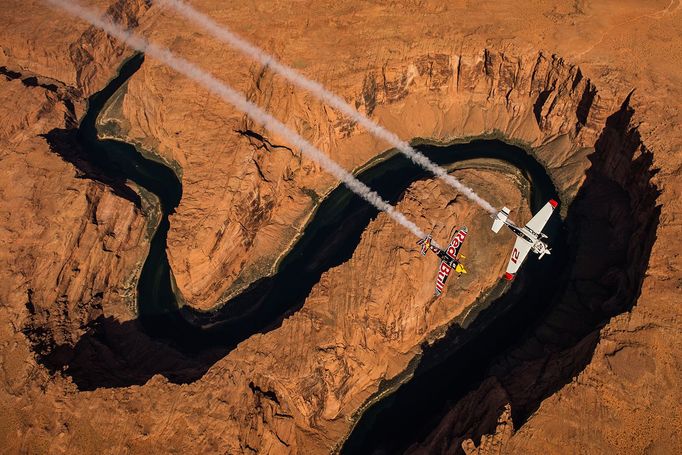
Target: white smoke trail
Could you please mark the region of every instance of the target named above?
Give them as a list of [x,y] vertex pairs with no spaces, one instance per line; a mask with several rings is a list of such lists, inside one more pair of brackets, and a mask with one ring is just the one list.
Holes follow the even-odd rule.
[[299,87],[309,91],[326,103],[334,107],[358,123],[372,134],[392,145],[414,162],[435,175],[459,191],[491,214],[498,213],[495,208],[471,189],[452,176],[444,169],[433,162],[406,142],[393,133],[362,114],[338,96],[332,93],[319,83],[307,78],[292,68],[281,63],[272,56],[233,33],[227,27],[219,25],[209,17],[198,11],[180,0],[157,0],[157,3],[169,6],[177,11],[191,21],[202,27],[220,40],[230,45],[264,65]]
[[240,94],[205,71],[185,59],[176,56],[168,49],[154,44],[125,30],[119,26],[101,18],[98,12],[66,0],[43,0],[60,8],[72,15],[80,18],[101,29],[111,36],[123,42],[130,47],[156,59],[178,72],[193,80],[238,109],[272,132],[283,137],[347,186],[352,191],[380,210],[384,212],[419,238],[423,238],[425,234],[422,230],[372,190],[292,130],[254,104],[248,101]]

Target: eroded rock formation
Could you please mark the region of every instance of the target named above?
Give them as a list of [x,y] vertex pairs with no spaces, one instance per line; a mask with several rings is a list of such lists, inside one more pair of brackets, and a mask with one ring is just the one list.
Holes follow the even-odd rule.
[[[426,1],[395,6],[313,2],[295,10],[278,1],[223,7],[205,1],[194,4],[337,92],[402,137],[441,140],[495,134],[531,146],[560,189],[572,235],[587,242],[575,260],[591,256],[590,246],[609,241],[609,254],[587,267],[566,271],[568,302],[597,309],[601,315],[593,329],[566,335],[563,313],[549,331],[552,348],[521,364],[529,346],[521,344],[491,367],[491,378],[457,405],[422,447],[442,449],[547,453],[572,445],[603,452],[679,451],[680,389],[679,255],[679,130],[680,70],[679,1],[664,1],[615,9],[589,2],[524,5],[505,1],[466,7]],[[451,286],[445,299],[429,300],[435,264],[418,259],[412,241],[382,215],[370,224],[351,260],[324,275],[302,307],[275,330],[249,338],[195,382],[179,386],[158,375],[141,385],[80,392],[67,374],[49,371],[37,360],[58,345],[76,345],[95,320],[109,321],[88,355],[104,357],[124,375],[129,362],[156,361],[189,369],[186,356],[145,336],[135,327],[134,286],[148,247],[147,224],[136,187],[106,179],[66,137],[57,150],[45,135],[56,129],[73,129],[85,111],[87,97],[107,83],[126,54],[122,46],[83,24],[69,20],[38,2],[14,2],[0,13],[0,80],[1,230],[3,238],[1,304],[0,439],[10,452],[145,452],[166,450],[283,453],[325,452],[339,447],[364,403],[380,389],[381,381],[399,376],[429,338],[461,312],[500,275],[509,238],[488,235],[487,218],[460,197],[446,210],[480,234],[467,247],[480,253],[469,267],[478,271]],[[182,176],[183,199],[172,219],[167,250],[178,287],[187,304],[206,310],[266,273],[301,231],[315,204],[336,182],[277,137],[271,136],[214,97],[150,60],[130,81],[120,102],[120,136],[161,157]],[[128,25],[196,60],[285,121],[349,170],[363,165],[386,148],[332,110],[188,27],[165,11],[141,1],[97,2]],[[425,223],[456,195],[437,182],[425,181],[412,185],[399,207]],[[457,173],[497,205],[523,202],[513,183],[495,173],[471,170]],[[132,329],[111,335],[122,322]]]

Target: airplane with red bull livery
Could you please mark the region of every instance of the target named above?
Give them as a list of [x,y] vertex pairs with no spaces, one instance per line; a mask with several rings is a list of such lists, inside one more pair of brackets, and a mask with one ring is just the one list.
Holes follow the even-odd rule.
[[435,296],[440,296],[444,288],[446,280],[453,269],[459,276],[467,272],[460,260],[465,256],[458,254],[468,233],[467,227],[463,227],[452,236],[447,249],[443,250],[433,243],[432,238],[432,233],[417,242],[421,247],[421,253],[424,257],[429,249],[441,259],[436,280],[435,291]]

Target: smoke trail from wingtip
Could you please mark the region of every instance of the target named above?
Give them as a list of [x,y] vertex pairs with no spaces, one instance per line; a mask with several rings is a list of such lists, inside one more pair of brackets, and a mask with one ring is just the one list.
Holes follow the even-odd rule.
[[395,134],[362,114],[341,98],[328,90],[321,84],[307,78],[292,68],[281,63],[274,57],[248,42],[214,20],[180,0],[157,0],[157,3],[171,7],[191,21],[197,24],[220,40],[230,45],[264,65],[299,87],[309,91],[326,103],[334,107],[366,129],[372,134],[392,145],[414,162],[443,180],[491,214],[498,212],[492,205],[482,198],[472,189],[463,184],[444,169],[433,162]]
[[175,55],[169,49],[154,44],[141,37],[137,36],[113,23],[102,19],[98,12],[66,0],[43,0],[105,31],[109,35],[123,42],[130,47],[154,58],[180,73],[200,84],[210,91],[249,116],[270,131],[285,138],[306,155],[342,182],[352,191],[380,210],[384,212],[419,238],[425,237],[425,233],[393,206],[385,201],[375,192],[344,169],[299,135],[249,101],[242,95],[189,61]]

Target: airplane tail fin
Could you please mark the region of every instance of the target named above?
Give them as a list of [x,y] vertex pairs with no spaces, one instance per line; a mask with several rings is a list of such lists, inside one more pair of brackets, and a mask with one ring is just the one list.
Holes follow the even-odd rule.
[[430,248],[431,247],[433,231],[434,231],[436,226],[434,226],[431,231],[427,236],[422,239],[418,240],[416,244],[421,245],[421,256],[425,256],[427,252]]
[[425,256],[431,244],[431,235],[428,235],[428,236],[424,238],[417,241],[417,245],[421,245],[421,256]]
[[509,208],[503,207],[496,215],[492,227],[493,232],[498,233],[501,228],[504,224],[508,217],[510,212]]

